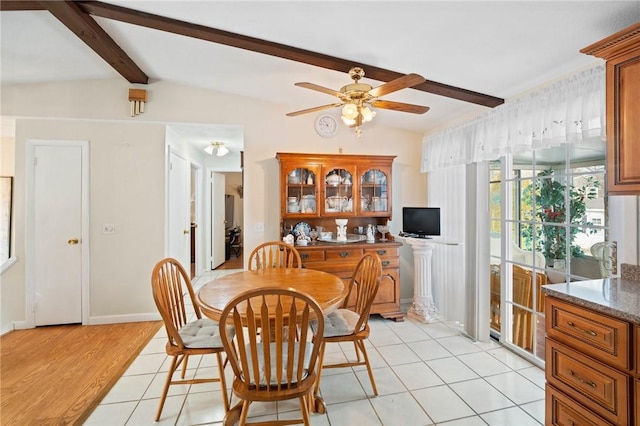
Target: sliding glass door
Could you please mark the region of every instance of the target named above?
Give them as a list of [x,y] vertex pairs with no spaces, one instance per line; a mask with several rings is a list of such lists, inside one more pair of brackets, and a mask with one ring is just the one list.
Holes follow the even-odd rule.
[[544,361],[544,301],[541,285],[604,277],[611,274],[611,254],[615,248],[608,242],[607,213],[607,198],[605,192],[605,146],[603,142],[565,145],[504,158],[490,165],[490,233],[491,237],[490,296],[490,321],[492,334],[499,336],[500,340],[533,360]]

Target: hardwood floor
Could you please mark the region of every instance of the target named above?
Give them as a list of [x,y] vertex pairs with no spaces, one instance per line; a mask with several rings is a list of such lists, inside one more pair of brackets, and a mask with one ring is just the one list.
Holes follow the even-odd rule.
[[34,329],[13,331],[0,337],[1,386],[0,391],[2,425],[82,424],[145,346],[158,331],[162,323],[157,321],[88,326],[74,325],[39,327]]
[[230,259],[226,261],[215,270],[230,269],[243,269],[244,267],[243,256],[243,252],[241,248],[237,257],[235,253],[232,253]]

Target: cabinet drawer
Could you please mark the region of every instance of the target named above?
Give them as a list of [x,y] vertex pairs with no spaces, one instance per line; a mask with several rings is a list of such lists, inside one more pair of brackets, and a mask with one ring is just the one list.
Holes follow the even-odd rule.
[[363,249],[354,249],[340,248],[342,249],[331,250],[327,250],[325,255],[327,261],[351,261],[358,262],[363,255]]
[[[635,349],[634,349],[636,357],[636,373],[640,379],[640,326],[636,326],[635,329],[636,329],[635,346],[634,344]],[[635,394],[637,395],[636,400],[640,399],[640,394]],[[637,423],[640,423],[640,417],[637,418]]]
[[636,408],[635,424],[640,424],[640,379],[639,379],[637,380],[636,381],[636,389],[634,394],[634,398],[633,398],[635,402]]
[[546,331],[547,335],[598,359],[628,371],[631,367],[630,345],[631,337],[631,324],[584,308],[569,304],[551,297],[546,297]]
[[307,262],[322,261],[326,260],[325,259],[325,252],[324,250],[320,250],[306,251],[299,250],[299,251],[303,264]]
[[614,424],[622,425],[629,423],[630,409],[630,376],[601,363],[551,339],[546,339],[546,367],[545,371],[547,383],[553,386]]
[[546,385],[546,392],[545,425],[575,425],[588,426],[613,425],[595,414],[586,409],[550,385]]
[[381,260],[388,259],[394,259],[399,257],[398,250],[396,247],[392,247],[388,248],[368,249],[363,250],[365,254],[369,253],[373,253],[378,255],[379,256]]

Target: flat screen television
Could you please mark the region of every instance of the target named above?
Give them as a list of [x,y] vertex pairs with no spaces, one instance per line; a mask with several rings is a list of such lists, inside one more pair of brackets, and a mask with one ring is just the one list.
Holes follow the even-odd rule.
[[402,231],[404,236],[410,236],[422,238],[428,238],[432,236],[441,236],[440,225],[440,207],[403,207],[403,216]]

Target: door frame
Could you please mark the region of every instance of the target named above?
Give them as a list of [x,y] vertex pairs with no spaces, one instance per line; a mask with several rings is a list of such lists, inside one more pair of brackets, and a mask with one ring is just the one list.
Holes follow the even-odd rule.
[[25,263],[25,322],[26,328],[35,328],[35,294],[36,288],[34,268],[35,262],[35,209],[35,194],[34,187],[35,167],[34,163],[36,146],[78,146],[82,149],[81,170],[81,218],[82,222],[81,227],[81,296],[82,324],[87,325],[89,321],[89,258],[90,248],[89,181],[89,141],[66,140],[29,139],[26,142],[26,195],[25,199],[26,209],[26,219],[25,238],[26,242]]
[[195,232],[195,275],[199,276],[202,268],[203,250],[203,234],[205,227],[201,225],[203,221],[202,210],[202,179],[203,167],[201,163],[197,162],[193,159],[190,159],[189,164],[190,170],[193,170],[195,175],[194,180],[190,182],[190,187],[195,186],[194,193],[195,199],[193,200],[195,204],[195,222],[197,226],[193,232]]

